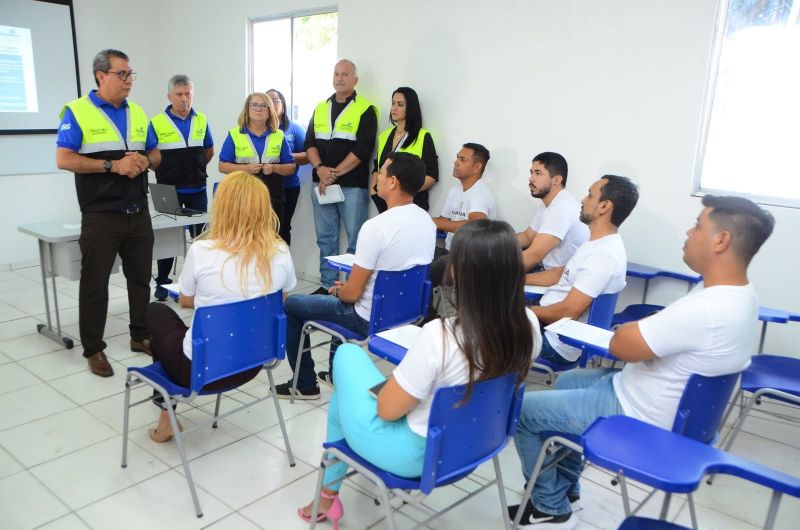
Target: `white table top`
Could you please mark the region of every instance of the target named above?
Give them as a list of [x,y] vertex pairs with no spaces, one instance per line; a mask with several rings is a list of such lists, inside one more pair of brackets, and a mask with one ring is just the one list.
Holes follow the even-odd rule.
[[[80,220],[74,220],[31,223],[17,226],[20,232],[33,236],[46,242],[53,243],[72,241],[78,239],[80,235]],[[209,223],[210,219],[210,214],[187,216],[177,216],[173,219],[170,215],[156,213],[151,218],[153,230],[169,229],[189,225]]]

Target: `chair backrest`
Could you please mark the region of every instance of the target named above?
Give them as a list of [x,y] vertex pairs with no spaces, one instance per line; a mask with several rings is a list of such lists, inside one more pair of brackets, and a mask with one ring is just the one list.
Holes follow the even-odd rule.
[[283,293],[279,291],[268,295],[237,302],[199,308],[195,312],[192,328],[192,379],[190,387],[192,391],[199,391],[205,385],[228,376],[260,366],[273,359],[281,359],[285,357],[286,337],[286,319],[283,309]]
[[672,432],[691,438],[700,442],[708,444],[713,442],[719,429],[721,420],[732,392],[738,380],[740,373],[736,373],[710,377],[697,374],[693,374],[689,379],[679,402],[672,428]]
[[368,334],[371,335],[395,327],[413,322],[422,318],[427,315],[431,294],[431,284],[428,278],[428,272],[429,264],[416,266],[402,271],[378,271],[373,292],[372,307]]
[[684,493],[694,491],[706,475],[716,473],[733,475],[800,498],[800,479],[683,436],[627,416],[611,416],[597,419],[583,434],[584,454],[589,462],[616,472],[623,471],[628,477],[666,491]]
[[466,393],[466,384],[438,389],[433,400],[428,426],[428,433],[420,489],[427,494],[437,485],[467,474],[480,464],[496,455],[506,445],[509,436],[515,434],[525,387],[516,384],[517,373],[510,373],[499,377],[475,383],[472,395],[467,402],[460,404]]
[[587,321],[588,324],[605,329],[611,329],[611,325],[619,293],[614,293],[610,294],[602,294],[595,298],[590,306]]

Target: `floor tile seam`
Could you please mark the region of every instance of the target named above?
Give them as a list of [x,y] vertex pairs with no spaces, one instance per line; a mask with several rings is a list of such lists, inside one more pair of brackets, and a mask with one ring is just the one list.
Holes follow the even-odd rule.
[[[734,513],[724,512],[721,511],[715,507],[704,503],[697,499],[694,499],[695,506],[701,506],[705,509],[736,520],[744,523],[750,526],[754,526],[761,529],[763,525],[763,520],[765,520],[767,515],[767,510],[766,506],[763,515],[758,522],[751,521],[739,516],[739,512]],[[685,507],[688,511],[688,501]],[[680,513],[679,511],[675,518],[680,514]]]
[[[25,425],[48,418],[69,411],[73,410],[77,408],[81,408],[81,405],[75,402],[67,396],[57,390],[58,389],[53,388],[53,390],[61,394],[63,398],[74,405],[74,406],[43,416],[39,417],[17,424],[8,427],[0,428],[0,433]],[[25,388],[19,389],[16,391],[25,390]],[[42,384],[48,384],[46,382]]]
[[280,493],[280,490],[290,487],[293,484],[302,480],[311,474],[315,474],[319,471],[316,469],[312,469],[312,470],[299,476],[296,478],[284,484],[282,487],[272,491],[250,502],[233,512],[236,513],[259,528],[266,528],[243,513],[243,511],[270,496]]
[[[73,512],[77,514],[77,512],[106,499],[145,482],[158,476],[170,471],[172,469],[169,465],[150,453],[147,453],[151,456],[164,465],[164,469],[154,474],[141,479],[131,483],[124,487],[85,504],[79,506],[73,509],[69,505],[65,500],[57,496],[54,491],[52,493]],[[85,447],[90,447],[94,445],[97,445],[106,441],[111,438],[106,439],[91,445]],[[71,451],[73,452],[67,453],[61,456],[67,456],[75,453],[78,451]],[[135,444],[131,439],[128,443],[132,443],[141,449],[141,447],[139,444]],[[29,469],[31,470],[36,467],[45,463],[44,461],[42,464],[38,464]],[[38,478],[33,472],[29,470],[34,478]],[[181,476],[184,481],[185,477]],[[87,526],[91,527],[87,522]],[[127,468],[121,468],[123,469],[128,469]],[[188,484],[187,487],[188,490]]]
[[[224,449],[234,444],[242,441],[249,437],[254,436],[253,434],[247,434],[241,438],[233,439],[209,450],[192,457],[186,455],[187,461],[190,465],[194,462],[219,450]],[[167,463],[166,465],[172,469],[179,472],[183,469],[183,465],[180,460],[177,464],[173,465]],[[177,454],[178,458],[181,458],[176,446],[175,450]],[[183,450],[187,450],[185,446]]]
[[[98,499],[75,510],[76,514],[80,511],[88,508],[140,485],[145,482],[174,471],[175,470],[168,466],[162,471],[150,476],[143,480],[127,486],[123,488]],[[224,506],[229,511],[219,518],[209,521],[207,526],[215,523],[231,514],[234,509],[223,501],[212,494],[204,488],[195,480],[195,487],[198,491],[198,498],[201,491]],[[185,493],[187,498],[191,499],[191,494],[187,483],[185,489]],[[182,482],[186,482],[186,477],[178,473],[179,478]],[[204,511],[202,516],[207,517]],[[191,504],[190,499],[187,503]],[[87,522],[87,526],[91,527]]]
[[23,390],[32,386],[39,385],[37,384],[47,383],[47,381],[43,379],[37,374],[32,371],[21,364],[16,360],[11,360],[11,362],[0,365],[0,366],[4,366],[12,363],[16,364],[23,370],[31,375],[36,378],[39,382],[34,383],[23,387],[19,387],[14,389],[8,390],[0,390],[0,396],[19,390]]
[[113,435],[103,438],[69,451],[61,453],[59,455],[26,467],[27,470],[35,470],[35,469],[65,457],[73,455],[81,451],[106,442],[122,434],[115,432]]
[[[287,466],[288,464],[288,456],[289,454],[287,450],[283,445],[282,436],[281,439],[281,444],[279,445],[263,438],[262,438],[256,434],[251,434],[260,441],[285,454],[287,458]],[[292,449],[292,455],[296,463],[299,462],[309,466],[313,471],[318,471],[321,462],[312,463],[300,457]],[[320,459],[321,459],[323,447],[320,444]],[[291,439],[289,441],[291,445]]]
[[68,504],[54,491],[43,481],[38,478],[38,477],[28,470],[24,470],[38,483],[56,499],[67,511],[67,513],[64,513],[42,524],[47,524],[58,519],[67,515],[72,511]]

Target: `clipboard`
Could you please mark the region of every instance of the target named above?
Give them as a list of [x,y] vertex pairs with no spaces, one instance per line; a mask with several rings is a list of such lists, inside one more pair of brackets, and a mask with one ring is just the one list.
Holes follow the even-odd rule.
[[345,198],[341,186],[337,184],[326,186],[324,195],[319,193],[319,186],[314,187],[314,192],[319,204],[332,204],[344,202]]

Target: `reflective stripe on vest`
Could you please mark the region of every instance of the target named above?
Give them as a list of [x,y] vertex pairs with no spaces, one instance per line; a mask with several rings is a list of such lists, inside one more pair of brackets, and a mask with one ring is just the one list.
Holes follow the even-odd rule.
[[71,110],[82,131],[82,142],[80,150],[81,155],[107,151],[144,151],[146,142],[148,121],[144,110],[135,103],[128,101],[126,109],[127,137],[124,141],[123,136],[108,115],[91,101],[87,95],[69,103],[63,108],[60,114],[62,118],[67,107]]
[[284,134],[280,129],[271,132],[268,137],[262,153],[257,153],[251,137],[248,133],[243,133],[238,127],[228,130],[234,144],[235,154],[235,163],[279,163]]
[[185,139],[175,123],[165,111],[153,117],[151,122],[158,139],[158,149],[163,150],[180,149],[190,147],[202,147],[206,134],[207,124],[207,120],[204,114],[197,112],[191,117],[189,138]]
[[331,121],[332,102],[328,99],[317,105],[314,114],[314,128],[315,138],[321,140],[342,139],[355,141],[361,117],[366,110],[373,105],[365,99],[358,95],[355,96],[341,112],[332,126]]
[[[412,154],[422,159],[423,148],[425,135],[429,134],[429,132],[421,127],[418,134],[414,142],[409,147],[401,147],[399,142],[397,147],[393,152],[404,152]],[[385,146],[388,141],[390,134],[396,129],[393,127],[385,130],[378,136],[378,158],[382,155]]]

